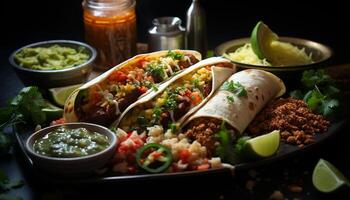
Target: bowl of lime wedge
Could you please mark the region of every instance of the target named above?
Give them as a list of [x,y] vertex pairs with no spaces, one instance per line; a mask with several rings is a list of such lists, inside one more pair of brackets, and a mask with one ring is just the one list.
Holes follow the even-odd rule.
[[255,25],[255,26],[251,33],[251,37],[236,39],[220,44],[219,46],[215,48],[215,54],[218,56],[222,56],[229,59],[240,68],[252,68],[263,69],[269,71],[291,71],[302,70],[319,67],[331,58],[333,53],[330,47],[320,43],[310,40],[292,37],[280,37],[261,21]]

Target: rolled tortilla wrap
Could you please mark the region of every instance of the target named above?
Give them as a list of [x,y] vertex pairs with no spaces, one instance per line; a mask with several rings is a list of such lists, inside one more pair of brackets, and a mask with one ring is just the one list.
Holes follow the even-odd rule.
[[92,80],[88,82],[72,93],[66,102],[64,110],[64,118],[66,122],[70,122],[83,121],[105,125],[109,125],[118,118],[121,113],[141,96],[149,92],[149,89],[168,80],[173,76],[201,60],[201,56],[197,51],[183,50],[175,50],[171,51],[162,51],[138,55],[118,65]]
[[239,96],[222,87],[218,90],[209,101],[183,123],[183,130],[188,136],[194,140],[198,140],[201,144],[207,146],[208,151],[212,151],[216,148],[214,146],[216,141],[214,135],[218,130],[223,121],[230,126],[229,127],[236,136],[242,134],[247,127],[261,109],[271,100],[284,94],[286,89],[284,84],[281,79],[267,71],[252,69],[248,69],[236,73],[229,78],[226,82],[237,83],[241,84],[246,91],[246,95]]
[[[235,72],[235,67],[229,60],[218,57],[214,57],[202,61],[192,66],[159,87],[157,91],[153,91],[148,94],[127,108],[113,126],[121,128],[126,131],[137,130],[142,131],[149,127],[156,125],[162,125],[164,129],[170,128],[169,125],[174,125],[178,127],[183,123],[185,119],[207,102],[224,81]],[[140,122],[140,118],[144,118],[142,123]],[[200,77],[197,81],[196,77]]]

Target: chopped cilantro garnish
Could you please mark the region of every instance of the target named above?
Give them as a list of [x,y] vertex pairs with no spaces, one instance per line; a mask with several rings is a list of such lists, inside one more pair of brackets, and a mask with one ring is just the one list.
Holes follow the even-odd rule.
[[157,91],[158,91],[158,87],[155,85],[150,86],[152,87],[152,90]]
[[230,92],[239,97],[245,96],[247,95],[247,91],[245,89],[243,85],[238,82],[235,82],[231,80],[232,81],[227,81],[222,85],[221,90],[225,90]]
[[146,68],[146,72],[147,72],[154,77],[158,77],[163,79],[164,80],[167,76],[167,75],[164,69],[165,69],[164,63],[163,65],[161,62],[152,62],[148,64]]
[[229,103],[233,103],[234,101],[234,97],[232,96],[228,96],[226,97]]
[[[247,94],[247,92],[242,84],[238,82],[235,82],[231,80],[232,81],[227,81],[221,86],[221,90],[225,90],[230,92],[234,94],[233,95],[240,97],[248,95]],[[234,96],[228,96],[226,97],[229,103],[233,103],[234,101]]]
[[166,57],[170,57],[174,59],[175,60],[180,60],[184,58],[184,54],[172,51],[168,51],[168,52],[166,56]]

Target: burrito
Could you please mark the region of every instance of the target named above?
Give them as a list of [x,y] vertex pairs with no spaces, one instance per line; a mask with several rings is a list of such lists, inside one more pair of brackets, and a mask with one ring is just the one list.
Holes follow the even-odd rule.
[[114,127],[118,127],[127,132],[136,131],[140,134],[155,126],[160,126],[165,130],[170,129],[174,132],[178,129],[185,119],[197,110],[210,99],[210,98],[223,82],[235,72],[235,66],[228,60],[223,58],[213,57],[202,61],[192,66],[159,87],[157,91],[154,90],[127,108],[114,125]]
[[224,128],[228,133],[234,142],[236,136],[237,137],[241,135],[260,110],[271,100],[284,94],[286,89],[284,83],[277,77],[269,72],[253,69],[247,69],[234,74],[226,81],[207,103],[191,116],[186,121],[183,125],[183,133],[192,140],[196,140],[207,148],[208,154],[214,154],[220,144],[218,140],[218,133]]
[[201,60],[201,54],[195,51],[185,50],[174,50],[170,51],[162,51],[138,55],[118,65],[82,86],[70,95],[66,102],[64,110],[64,118],[66,122],[74,122],[78,121],[89,122],[108,126],[117,119],[124,110],[141,96],[147,93],[151,88],[155,88],[159,84],[165,82],[178,73]]

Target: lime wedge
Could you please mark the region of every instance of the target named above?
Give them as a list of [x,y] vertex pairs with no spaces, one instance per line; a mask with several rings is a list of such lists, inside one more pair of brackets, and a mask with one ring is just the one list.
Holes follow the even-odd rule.
[[73,85],[65,87],[53,88],[49,89],[50,92],[53,100],[56,104],[63,107],[65,103],[65,102],[69,96],[73,91],[81,86],[81,84],[77,84],[79,85]]
[[320,159],[315,167],[313,171],[312,180],[314,187],[318,190],[325,193],[329,193],[345,187],[350,185],[349,180],[333,165],[329,162],[323,159]]
[[280,131],[276,130],[270,133],[266,134],[247,140],[245,145],[243,147],[242,151],[244,151],[246,155],[250,157],[251,158],[265,158],[271,156],[275,154],[279,148],[280,142]]
[[47,101],[46,100],[45,105],[46,103],[45,108],[40,109],[45,113],[47,119],[45,120],[50,121],[51,121],[61,118],[63,114],[63,109],[56,106]]
[[278,40],[278,36],[265,24],[261,21],[259,21],[255,26],[252,32],[250,40],[254,53],[261,59],[267,59],[269,62],[272,58],[272,54],[271,46],[272,42]]

